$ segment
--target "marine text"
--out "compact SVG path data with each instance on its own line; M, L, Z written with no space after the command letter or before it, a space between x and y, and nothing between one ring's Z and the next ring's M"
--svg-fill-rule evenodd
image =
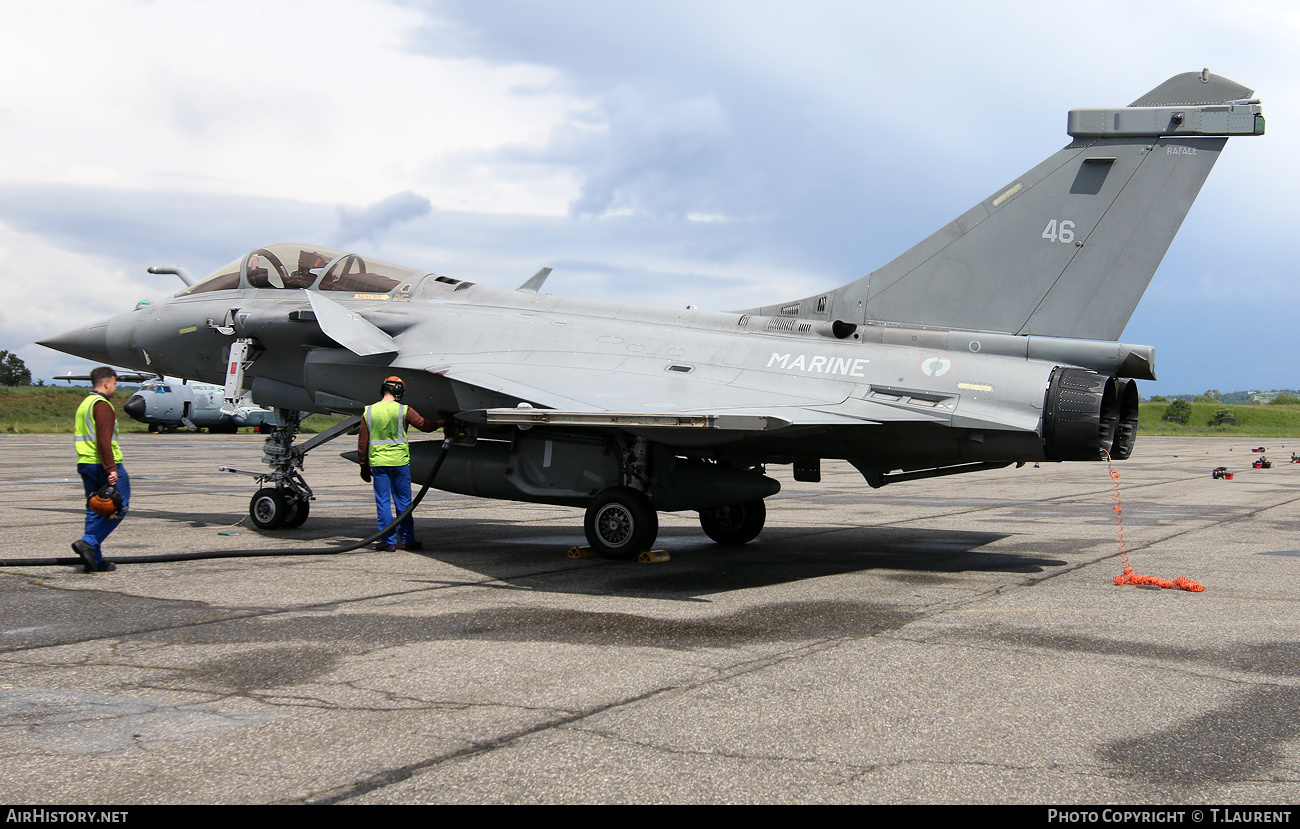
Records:
M823 355L789 354L781 354L773 352L766 367L775 366L784 370L827 375L837 375L855 377L865 377L865 366L870 362L867 358L828 357Z

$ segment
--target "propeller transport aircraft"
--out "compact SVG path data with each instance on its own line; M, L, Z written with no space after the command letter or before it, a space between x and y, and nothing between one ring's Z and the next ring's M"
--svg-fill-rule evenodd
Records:
M163 377L147 381L123 405L123 411L135 420L148 424L154 431L182 427L191 431L206 428L214 432L236 433L240 427L270 427L277 424L273 410L251 404L246 395L242 397L232 406L226 403L223 397L224 387L206 383L173 380Z
M422 412L461 421L450 442L412 443L412 479L423 482L440 460L435 483L439 489L483 497L586 507L586 538L600 555L625 560L651 548L658 531L657 511L697 511L705 534L721 544L744 544L759 535L778 482L765 474L767 465L791 463L796 481L818 481L821 459L844 459L872 485L985 470L1027 462L1126 459L1134 448L1139 379L1154 379L1153 348L1116 342L1229 136L1264 134L1264 116L1250 89L1206 71L1175 76L1126 107L1071 110L1066 121L1071 143L899 257L861 279L823 293L738 313L662 309L541 295L546 268L513 292L309 245L281 244L254 250L163 302L145 302L110 320L48 338L41 344L88 359L225 385L227 402L249 388L256 404L275 407L280 425L266 442L267 473L250 509L259 527L302 524L312 492L299 473L305 452L352 427L353 418L299 446L292 444L303 412L359 413L392 373L406 380L406 400Z
M119 381L141 383L140 389L126 400L122 411L135 420L148 425L151 432L182 427L191 431L207 428L214 432L236 433L240 427L271 427L277 425L273 410L251 404L246 394L233 407L224 401L222 386L148 374L118 372ZM90 376L65 374L53 379L70 381L88 381Z

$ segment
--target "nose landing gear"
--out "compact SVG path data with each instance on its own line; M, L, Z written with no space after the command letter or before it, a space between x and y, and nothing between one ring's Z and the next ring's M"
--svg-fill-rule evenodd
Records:
M254 525L259 529L296 528L302 526L310 512L309 502L315 497L301 473L306 454L317 447L355 429L361 420L359 416L352 417L306 441L301 446L294 446L293 442L301 426L302 413L296 410L276 409L277 425L265 440L263 462L271 467L270 472L260 473L245 471L223 466L218 470L252 477L262 486L250 500L249 515Z

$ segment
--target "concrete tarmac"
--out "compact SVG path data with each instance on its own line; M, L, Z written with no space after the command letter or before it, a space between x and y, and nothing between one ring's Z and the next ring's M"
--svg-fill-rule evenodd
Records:
M374 528L374 501L338 442L310 455L305 474L318 495L304 528L259 534L246 517L252 479L216 472L217 465L261 469L258 435L124 435L133 511L105 546L118 571L88 575L71 566L0 567L0 789L9 803L807 803L1288 804L1300 801L1299 469L1283 440L1141 438L1133 460L1118 464L1124 535L1137 573L1199 580L1205 593L1120 586L1112 487L1105 463L1045 464L870 489L847 464L826 464L822 484L792 482L788 467L769 470L783 482L760 539L742 548L721 549L704 537L693 514L662 514L659 544L672 558L656 565L566 558L567 548L583 543L581 510L487 501L432 491L416 514L424 551L128 564L131 555L275 547L290 551L359 539ZM85 506L69 436L0 435L0 559L70 556ZM1253 471L1251 446L1265 444L1276 465ZM1210 478L1220 464L1236 472L1233 482Z

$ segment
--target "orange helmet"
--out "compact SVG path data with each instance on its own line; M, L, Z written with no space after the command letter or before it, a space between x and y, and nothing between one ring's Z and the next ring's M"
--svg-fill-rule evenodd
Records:
M114 518L121 515L123 508L121 495L117 487L111 484L106 484L91 495L87 500L87 508L93 512L105 517Z
M392 394L396 399L401 399L404 393L404 383L400 377L394 376L389 376L383 382L381 389L382 392Z

